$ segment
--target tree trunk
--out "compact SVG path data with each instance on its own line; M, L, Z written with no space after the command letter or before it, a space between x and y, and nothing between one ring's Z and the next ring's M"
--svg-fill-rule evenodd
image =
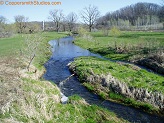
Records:
M59 22L56 22L56 31L59 32Z
M93 31L92 30L92 26L89 26L89 32Z
M31 58L29 63L27 67L28 71L29 71L30 66L35 56L35 53L32 58Z

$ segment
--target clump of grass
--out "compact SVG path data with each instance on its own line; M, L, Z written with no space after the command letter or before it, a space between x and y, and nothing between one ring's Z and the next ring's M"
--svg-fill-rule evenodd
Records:
M94 86L93 88L92 84L86 82L82 84L89 90L92 91L94 90Z

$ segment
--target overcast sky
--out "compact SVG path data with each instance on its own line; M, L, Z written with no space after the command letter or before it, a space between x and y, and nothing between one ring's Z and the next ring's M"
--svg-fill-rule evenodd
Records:
M10 2L16 1L20 1L26 2L31 1L29 0L1 0L5 2L2 6L0 2L0 15L1 15L7 18L9 23L12 22L14 22L14 16L19 15L23 15L29 18L29 21L41 21L45 20L46 21L48 20L49 12L50 10L57 9L62 9L64 14L66 15L71 12L76 12L74 13L79 14L82 9L86 6L91 5L89 4L97 6L102 15L104 15L108 12L114 11L119 9L128 5L134 4L138 2L144 2L155 3L160 5L162 2L162 0L38 0L38 2L45 1L52 3L53 2L61 2L61 5L37 5L39 6L33 5L15 5L17 6L11 5L7 5L6 6L5 1L8 1L7 4ZM31 0L32 1L34 0Z

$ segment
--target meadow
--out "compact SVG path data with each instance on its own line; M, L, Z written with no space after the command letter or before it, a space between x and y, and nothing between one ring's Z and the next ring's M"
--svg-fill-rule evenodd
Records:
M8 38L0 38L0 56L2 57L10 55L15 55L19 53L19 51L23 48L25 41L25 37L27 36L36 35L36 34L12 34L14 35ZM58 39L58 38L66 36L66 33L62 33L50 32L45 32L41 33L37 33L37 35L41 37L43 38L42 42L45 42L47 45L47 42L53 39Z
M98 94L105 99L113 100L142 109L148 112L155 112L158 110L148 103L139 101L139 102L132 98L128 98L121 94L116 93L112 90L108 89L101 89L103 88L101 84L97 82L90 82L86 79L93 75L98 76L111 74L115 78L121 82L126 83L130 87L147 90L149 92L156 92L164 94L164 78L162 75L158 75L152 72L148 72L148 71L139 67L134 64L129 64L126 62L131 62L135 63L142 59L153 59L155 63L160 64L163 68L164 58L164 32L135 32L121 31L114 29L114 31L110 30L108 35L104 35L104 31L92 32L90 33L83 30L83 34L81 34L75 39L74 44L86 49L90 50L91 52L99 54L103 56L109 60L105 60L93 57L85 57L77 58L72 64L75 68L75 72L82 83L90 90ZM113 61L110 60L115 60Z
M86 33L86 34L77 38L76 39L74 43L86 49L88 49L93 52L96 53L100 54L107 58L109 58L115 60L133 61L141 59L145 57L148 57L155 54L156 55L157 55L164 51L164 33L162 32L140 32L120 31L116 29L112 30L114 31L109 31L109 34L107 35L104 34L103 31L94 32L90 33Z
M0 103L1 101L0 108L0 122L43 122L55 123L68 122L66 121L73 122L89 122L87 123L94 122L119 122L117 123L125 122L129 121L124 120L108 110L102 108L95 105L90 105L83 99L77 95L72 95L74 96L69 97L69 102L64 105L60 103L60 92L58 87L53 83L48 81L40 80L40 76L34 80L31 76L37 74L34 72L25 72L24 74L30 77L23 77L18 73L25 69L24 64L26 61L23 61L21 52L26 53L22 49L27 48L25 47L26 35L30 40L36 36L42 37L41 44L38 49L35 59L32 63L37 69L37 71L44 69L43 65L45 61L49 58L51 54L48 48L44 51L39 54L41 48L45 47L49 47L48 42L50 40L56 39L67 35L66 33L44 32L45 33L31 34L32 35L26 34L16 34L9 38L0 38L0 81Z

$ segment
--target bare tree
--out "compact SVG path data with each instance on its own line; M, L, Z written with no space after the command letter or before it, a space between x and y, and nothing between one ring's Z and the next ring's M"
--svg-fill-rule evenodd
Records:
M5 29L6 19L4 16L0 16L0 32L4 30Z
M65 32L67 28L67 21L65 16L64 15L61 23L62 27L62 31L64 31Z
M86 7L85 7L81 13L81 16L85 24L87 24L88 28L89 26L89 31L91 32L93 26L100 15L100 13L97 7L95 6L88 5L90 6Z
M0 15L0 38L9 37L11 36L13 32L13 28L12 24L7 24L6 21L7 23L7 19L3 16Z
M22 60L26 61L28 64L27 66L27 70L30 71L30 66L33 61L37 56L37 54L38 56L40 52L41 54L44 49L43 44L41 46L41 44L43 41L43 36L42 38L39 34L35 34L33 35L26 35L25 38L23 45L24 45L22 49L21 50L21 56ZM42 48L40 51L39 48Z
M3 16L0 16L0 24L4 24L5 23L7 19Z
M161 23L162 21L163 24L163 30L164 28L164 4L160 9L158 15Z
M140 3L138 3L128 6L122 8L113 12L107 13L102 19L102 17L98 19L97 24L98 26L102 26L102 28L104 24L106 28L108 26L103 22L107 22L108 25L109 23L109 27L116 26L120 28L121 29L130 29L131 26L136 26L136 29L152 29L152 28L156 29L155 25L160 22L159 21L163 22L162 21L164 17L162 16L164 15L163 13L164 9L161 7L164 7L154 3L152 3L138 2Z
M66 18L67 18L67 20L70 33L71 32L75 26L75 24L77 20L78 17L77 17L76 13L72 12L69 14L68 14Z
M28 18L22 15L18 15L14 17L17 29L18 29L18 33L23 33L24 29L28 26L27 25Z
M50 14L49 19L50 19L54 22L55 26L57 32L59 32L61 21L62 21L64 16L62 10L61 10L56 9L52 10L48 13Z
M0 16L0 38L3 37L5 37L5 31L6 23L5 25L6 21L6 18L4 16Z
M30 34L35 32L39 32L41 30L41 26L40 26L39 22L28 22L27 25L28 31Z

